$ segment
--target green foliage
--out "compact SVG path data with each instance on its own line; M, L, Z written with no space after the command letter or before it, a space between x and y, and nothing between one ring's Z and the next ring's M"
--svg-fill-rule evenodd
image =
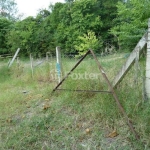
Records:
M53 27L55 31L54 33L54 37L55 45L59 45L63 49L65 53L69 53L76 52L73 46L78 44L78 39L77 41L78 36L80 36L84 34L89 30L94 31L92 32L97 32L97 36L100 34L96 31L102 26L102 23L100 19L100 17L95 9L95 8L97 4L97 0L92 1L90 0L81 0L79 1L75 1L72 3L67 3L63 4L61 3L56 3L52 10L52 14L50 16L51 23L52 29Z
M38 15L37 15L35 19L36 25L33 31L32 38L33 45L32 50L33 52L34 50L34 53L40 54L44 54L44 56L47 51L48 51L52 53L53 53L54 49L53 50L54 46L53 41L52 36L53 38L53 32L54 32L51 27L50 14L51 13L47 10L41 10Z
M21 21L15 23L12 29L12 31L11 29L7 35L7 43L10 47L11 51L16 51L16 50L18 47L21 48L24 54L28 54L28 52L32 52L32 41L33 43L32 38L34 28L35 30L35 25L36 23L33 17L29 17Z
M33 53L34 55L38 55L41 53L46 53L47 51L51 51L51 42L49 41L53 41L51 39L50 29L51 30L49 26L50 21L48 17L50 14L50 12L46 10L41 10L37 16L36 18L30 17L24 19L24 20L16 22L13 27L11 31L7 34L7 43L10 47L11 50L14 51L19 47L21 48L21 51L23 55L28 55L29 53Z
M6 44L6 36L5 36L8 32L10 29L11 21L8 20L8 19L0 17L0 53L3 54L8 52L8 48Z
M88 33L83 35L84 36L79 36L78 38L79 42L78 43L80 44L76 45L75 44L75 48L78 52L80 56L81 54L81 56L85 54L89 49L96 50L103 44L101 42L101 45L96 37L94 32L90 31Z
M115 3L116 5L116 0L111 3L107 1L93 0L67 0L66 3L57 3L54 5L50 5L49 8L51 10L40 10L36 17L28 17L21 21L17 21L12 27L8 34L2 35L8 40L4 47L8 47L13 53L19 46L22 49L21 52L23 55L27 55L32 52L34 55L43 54L48 51L52 52L50 53L55 53L55 47L60 46L64 53L76 53L75 45L78 45L79 43L78 37L83 35L87 33L87 31L91 31L95 33L96 38L100 41L101 40L105 41L109 38L108 31L112 25L108 22L106 26L106 22L111 20L115 17L114 12L116 12ZM7 4L11 0L7 0ZM106 17L109 20L105 21ZM110 13L110 8L111 10L111 16ZM0 54L2 51L0 49Z
M100 15L102 23L102 27L98 29L99 33L100 33L102 38L104 42L105 43L103 43L105 47L106 45L104 44L108 43L111 45L112 45L114 41L114 37L109 33L109 30L116 24L112 21L116 18L117 12L117 8L116 6L118 1L123 1L121 0L97 0L97 6L94 8L97 9L99 15Z
M119 2L117 6L118 10L118 14L116 19L115 20L116 25L109 31L118 38L118 41L119 43L122 47L122 49L128 49L132 50L135 46L138 41L146 31L148 19L150 15L150 1L144 0L129 0L131 1L127 1L127 3L123 3Z

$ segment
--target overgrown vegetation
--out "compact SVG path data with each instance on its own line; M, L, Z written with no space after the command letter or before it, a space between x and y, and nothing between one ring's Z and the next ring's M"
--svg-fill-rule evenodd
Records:
M143 149L148 150L150 145L149 132L150 130L149 125L149 118L150 114L149 107L149 102L144 102L142 96L142 71L139 72L138 87L134 81L134 68L127 74L116 90L118 96L127 114L130 118L136 130L140 136L140 141L136 141L133 135L126 124L111 94L85 93L81 93L65 91L59 91L51 95L51 91L56 85L56 81L52 78L55 72L55 62L50 63L45 63L41 66L35 68L34 73L34 78L32 78L31 73L30 66L27 60L21 63L20 69L16 63L9 70L4 66L7 66L6 62L1 62L0 71L0 75L3 76L0 86L0 91L2 91L0 95L0 149L4 150L11 149L67 149L75 149L79 150L88 149L128 149L126 150L135 149L139 150ZM81 63L81 64L73 73L79 74L90 73L98 74L98 79L74 79L69 77L64 83L61 88L72 89L103 90L109 90L105 82L100 74L95 62L90 56ZM125 54L121 55L118 54L105 57L100 57L99 60L111 81L116 73L125 61ZM76 61L72 59L63 59L64 72L68 72L72 67ZM117 136L110 138L109 134L116 130ZM144 70L144 60L142 60L140 64L141 70Z
M144 34L147 30L148 19L150 16L150 11L149 9L150 5L150 1L144 0L130 0L126 2L128 3L123 3L119 2L117 5L117 7L118 11L117 16L114 20L115 22L115 26L111 28L111 33L115 36L119 46L120 46L120 49L129 49L129 47L131 52L139 40Z
M133 150L150 149L150 139L149 135L150 131L149 122L150 111L149 106L149 101L143 101L143 78L145 78L145 57L142 58L140 64L140 70L135 78L135 69L133 67L118 86L116 90L118 97L140 138L138 142L129 129L114 100L111 94L84 92L58 91L52 94L52 89L57 85L57 75L55 70L56 64L52 58L51 63L47 62L35 67L33 76L27 58L31 53L34 58L45 56L46 52L50 54L55 54L55 47L60 45L63 55L63 67L65 74L73 67L78 57L72 59L68 58L64 58L66 54L82 56L91 47L98 55L99 59L111 82L117 72L124 62L128 54L117 54L104 56L104 49L111 49L122 52L126 52L133 49L137 42L146 31L148 19L150 16L150 0L86 0L68 0L64 3L58 3L49 6L48 10L40 10L35 18L30 16L21 20L14 16L17 9L14 0L0 0L0 7L3 11L0 10L0 54L14 53L18 47L21 48L20 55L21 60L20 64L14 63L9 70L7 60L0 60L0 150L8 150L12 149L16 150L51 149L57 150L64 149L82 150L119 149ZM88 56L82 63L65 82L61 87L65 89L76 90L108 90L108 87L97 67L92 57ZM23 62L22 56L25 58Z
M98 49L98 46L99 48L101 44L102 46L102 41L99 41L96 37L94 32L88 31L88 33L83 35L84 36L80 36L79 35L78 40L80 44L76 45L75 44L75 49L77 49L79 54L79 56L81 56L85 54L89 49L93 50L94 49Z
M99 43L94 50L98 53L104 52L105 47L109 48L113 46L117 50L125 51L126 50L132 50L136 43L147 30L147 24L150 13L149 9L150 3L148 0L129 0L125 1L121 0L72 0L70 1L66 1L66 3L57 3L54 5L50 5L48 10L40 10L35 18L30 16L21 20L14 19L14 20L8 18L2 13L0 13L0 54L14 52L19 46L21 49L21 54L25 56L31 53L38 55L48 52L55 53L55 46L60 46L64 53L70 54L77 54L79 50L77 46L82 44L82 41L77 38L82 37L90 31L94 33ZM7 3L1 2L5 5L9 5L13 0L7 0ZM10 12L12 8L7 7L6 11ZM16 5L14 2L14 9Z

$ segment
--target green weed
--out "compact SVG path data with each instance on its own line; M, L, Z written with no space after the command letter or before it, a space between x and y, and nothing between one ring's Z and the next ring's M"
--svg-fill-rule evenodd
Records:
M134 69L131 69L117 88L116 92L120 101L131 121L135 129L141 137L140 142L136 140L126 123L112 95L111 94L101 93L67 91L57 91L51 95L51 92L57 83L57 79L52 78L52 74L57 77L55 70L55 62L50 63L44 63L40 66L34 68L33 76L32 76L29 62L27 61L21 62L19 68L17 64L15 64L9 69L6 67L1 67L0 72L0 99L0 149L5 150L13 149L18 150L22 150L26 149L30 150L37 149L57 150L64 149L82 150L86 149L97 150L104 149L134 150L149 149L150 142L149 135L150 130L149 123L150 115L149 106L149 102L144 102L142 95L142 78L139 77L137 85L134 81ZM108 90L108 87L102 76L95 62L92 58L86 58L81 64L73 73L79 74L80 73L99 73L98 79L72 79L70 75L60 87L61 88L72 90ZM113 60L110 56L102 58L98 58L111 81L124 62L124 58L118 58L117 53ZM63 66L64 71L68 72L76 62L76 60L68 59L63 59ZM115 130L118 134L118 136L111 138L107 136ZM144 64L142 61L140 64L142 72L144 69Z

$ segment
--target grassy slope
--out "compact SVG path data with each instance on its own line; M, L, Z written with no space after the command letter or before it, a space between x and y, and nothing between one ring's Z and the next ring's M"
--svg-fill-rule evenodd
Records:
M42 67L36 67L34 74L34 79L31 78L30 66L22 62L19 70L15 63L9 71L7 68L0 66L0 145L0 149L5 150L9 149L20 150L46 149L48 150L55 149L53 150L66 149L80 150L87 149L95 150L104 149L117 149L121 150L125 149L127 150L134 149L148 149L150 139L149 134L150 133L149 120L150 113L149 106L149 102L143 102L142 97L142 81L141 77L142 71L139 72L138 86L134 84L134 68L129 72L116 91L121 102L132 122L136 130L141 135L141 141L144 142L144 148L141 142L135 140L133 134L130 132L128 127L120 114L112 96L107 94L78 93L65 91L66 92L57 92L53 95L50 94L56 83L53 81L49 72L54 73L55 64L50 65L45 63ZM101 76L99 76L99 80L74 80L68 79L64 84L64 88L79 89L93 89L98 90L107 89L106 85ZM125 60L124 58L118 58L118 55L101 58L99 59L105 70L107 70L108 77L112 80L118 69L121 67ZM75 73L84 73L85 71L89 73L97 73L98 70L93 59L87 58ZM73 65L76 62L68 59L62 62L66 73ZM113 130L117 130L118 136L110 139L108 136ZM144 61L142 59L140 66L143 68ZM7 66L4 61L4 66Z

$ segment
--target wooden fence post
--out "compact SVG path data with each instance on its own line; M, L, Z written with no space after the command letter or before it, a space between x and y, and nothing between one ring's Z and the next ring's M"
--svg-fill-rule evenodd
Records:
M33 77L33 58L31 53L30 56L30 61L32 74L32 79Z
M19 57L17 57L17 62L18 72L20 69L20 64Z
M20 50L20 48L18 48L14 56L10 62L8 66L9 67L12 65L18 54Z
M141 48L139 47L140 48L135 51L136 55L135 62L135 67L134 65L135 69L135 73L134 80L136 86L138 83L138 74L140 69L139 66L139 54L140 56L139 52Z
M49 66L48 73L50 78L52 75L51 76L51 71L52 59L52 54L50 52L46 52L46 61Z
M147 31L142 38L140 40L134 49L130 54L125 63L122 67L118 74L116 76L113 81L113 87L117 87L117 86L121 81L129 70L135 60L137 56L137 53L141 54L140 53L146 44L147 42Z
M147 46L147 50L146 65L146 83L145 81L146 93L147 97L150 98L150 19L149 17L148 24L148 33Z
M62 68L61 56L61 52L60 47L57 46L56 49L56 58L57 62L56 67L58 75L58 82L60 82L62 78L62 73L63 75L62 71L63 73Z

